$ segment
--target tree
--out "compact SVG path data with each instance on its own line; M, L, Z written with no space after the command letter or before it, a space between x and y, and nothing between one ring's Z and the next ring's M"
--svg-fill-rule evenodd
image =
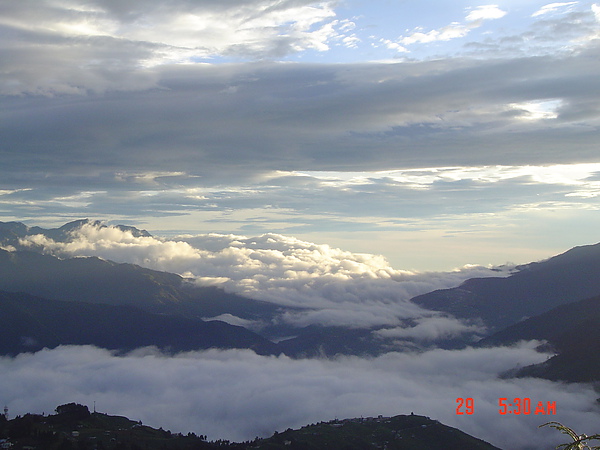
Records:
M67 416L73 420L79 420L83 419L88 418L91 414L88 407L86 406L74 403L70 403L57 406L56 411L57 414Z

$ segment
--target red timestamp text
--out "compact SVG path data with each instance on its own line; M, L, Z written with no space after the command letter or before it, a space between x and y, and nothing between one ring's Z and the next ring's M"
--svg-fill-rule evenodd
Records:
M556 401L548 401L545 403L541 401L538 401L534 409L532 409L532 402L530 398L514 398L510 403L508 398L499 398L498 401L500 408L498 412L502 415L512 414L517 415L523 414L524 415L556 415Z
M474 414L474 398L457 398L456 401L457 405L456 410L456 415L463 415L465 414L470 415Z
M499 408L498 413L502 415L555 415L557 410L556 401L546 401L548 402L539 401L536 403L529 398L515 398L510 400L507 398L498 398L498 404ZM470 397L466 398L456 398L456 415L472 415L475 411L475 402L473 398Z

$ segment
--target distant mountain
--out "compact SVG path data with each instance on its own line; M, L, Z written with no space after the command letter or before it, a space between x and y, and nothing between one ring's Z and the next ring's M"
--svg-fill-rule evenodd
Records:
M523 321L513 325L480 341L478 346L489 346L508 345L523 340L546 340L558 354L543 363L526 367L510 373L515 376L529 376L573 382L583 382L600 381L600 295L592 298L560 306L538 316Z
M16 251L10 252L0 249L0 290L15 292L24 292L49 299L136 306L147 311L166 314L178 314L195 317L213 317L226 313L247 319L268 319L276 312L277 306L269 303L255 300L229 293L215 287L200 287L188 282L179 275L147 269L133 264L121 264L93 257L62 259L29 251Z
M530 317L540 314L560 305L591 297L600 294L600 244L578 247L547 260L518 267L518 272L506 278L478 278L467 280L458 287L450 289L438 290L412 298L413 302L425 308L447 312L461 318L480 318L494 330L498 330Z
M24 352L32 352L61 345L92 345L103 348L124 351L147 346L154 346L170 352L198 350L212 348L229 349L236 348L251 349L260 354L280 354L277 345L258 335L242 327L230 325L220 321L206 321L174 315L153 314L131 306L122 306L42 299L23 293L0 292L0 328L2 335L0 342L0 355L14 355Z
M28 414L9 420L0 415L0 440L16 448L43 448L49 450L68 448L117 448L157 450L162 449L197 450L221 448L244 450L281 450L285 449L320 450L325 448L333 450L364 450L385 448L391 450L499 450L495 447L454 428L446 426L435 420L416 415L404 415L388 418L348 419L307 426L299 430L288 430L266 439L256 439L250 442L234 443L225 440L207 441L205 435L187 434L175 434L161 428L156 429L124 417L89 411L87 406L70 403L56 407L57 414L47 415Z
M30 227L18 222L0 222L0 245L12 251L0 250L0 290L26 293L48 299L135 307L150 313L177 315L193 319L221 316L227 314L261 325L260 332L264 338L278 342L278 348L291 357L333 356L337 354L374 355L403 348L418 350L424 347L409 338L402 341L386 338L370 329L324 326L312 326L297 328L287 324L279 318L291 308L228 293L216 287L200 287L178 275L148 269L132 264L121 264L94 257L62 259L41 253L43 249L21 245L20 240L27 236L40 234L59 241L70 241L74 232L86 224L103 227L99 222L81 219L54 229ZM492 333L530 317L534 317L557 306L600 295L600 244L575 248L545 261L519 266L517 272L506 278L478 278L468 280L457 288L440 290L416 297L411 300L427 309L450 313L456 317L483 321ZM433 342L429 345L444 348L459 348L472 342L459 339ZM150 236L149 232L132 227L118 226L136 236Z
M0 222L0 246L12 246L18 249L23 249L19 241L27 236L38 235L42 235L57 242L66 242L72 237L72 233L81 228L82 225L89 224L101 228L107 228L107 226L98 221L86 219L80 219L68 223L58 228L50 229L46 229L39 227L31 227L19 222ZM130 231L134 237L149 237L152 235L145 230L140 230L134 227L121 225L114 226L123 231Z

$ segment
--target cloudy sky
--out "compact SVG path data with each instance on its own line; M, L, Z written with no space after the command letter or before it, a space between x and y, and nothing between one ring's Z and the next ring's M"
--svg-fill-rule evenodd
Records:
M600 177L598 127L600 120L600 3L581 1L551 3L534 0L498 0L493 5L468 1L258 0L145 0L0 0L0 219L53 227L80 216L136 225L158 235L218 233L258 236L269 231L358 252L381 254L396 268L441 271L468 264L523 263L551 256L573 246L598 242Z

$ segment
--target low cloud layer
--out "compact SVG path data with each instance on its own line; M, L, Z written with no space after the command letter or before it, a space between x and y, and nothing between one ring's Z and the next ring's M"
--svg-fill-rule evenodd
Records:
M540 361L546 357L533 351L534 343L514 348L449 351L437 350L418 355L391 353L374 359L342 358L335 360L294 360L284 357L261 357L249 351L212 351L188 353L169 358L151 349L140 350L125 357L117 357L106 351L91 347L61 347L11 358L0 358L2 377L0 395L12 416L28 412L49 413L59 404L74 401L110 414L124 415L152 426L170 429L175 432L206 434L211 439L246 440L314 422L345 418L416 413L429 416L504 448L516 450L552 448L565 440L557 431L536 428L549 420L557 420L573 427L580 433L594 434L600 417L594 404L595 395L592 388L531 379L501 380L495 376L506 368ZM531 398L532 403L556 401L557 416L499 415L498 398ZM458 397L475 399L474 415L456 415Z
M452 272L419 273L394 269L381 255L358 254L281 235L270 234L254 237L214 234L166 239L151 237L135 237L131 232L112 226L102 226L97 223L87 223L76 230L66 242L57 242L41 234L29 236L21 241L22 246L61 257L97 256L118 262L134 263L149 268L177 273L191 278L201 285L217 285L229 291L286 306L306 308L301 311L288 311L279 318L283 321L296 326L315 324L357 327L399 327L403 318L421 318L421 323L408 334L421 339L441 337L447 334L478 331L476 327L464 325L454 319L435 317L435 323L425 324L425 317L433 318L437 314L422 309L407 300L413 297L436 289L454 287L470 277L508 276L512 267L494 268L471 266ZM401 333L390 329L389 333L399 337ZM229 318L234 324L235 318Z

